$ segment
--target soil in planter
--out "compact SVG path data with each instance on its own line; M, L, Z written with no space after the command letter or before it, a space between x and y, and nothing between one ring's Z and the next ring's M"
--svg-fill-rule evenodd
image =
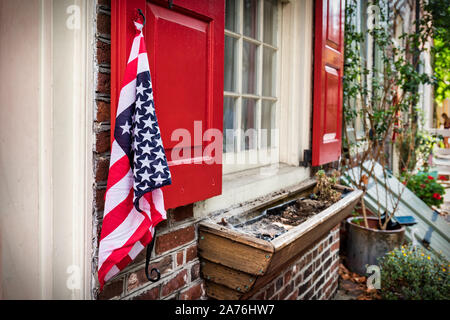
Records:
M313 200L311 195L309 198L303 198L291 200L277 206L265 210L259 215L245 222L233 225L232 228L241 232L249 234L264 240L269 241L283 234L295 226L299 225L307 220L311 217L321 212L333 204L331 201L326 201L314 199ZM223 219L219 224L227 226L232 226L228 222Z

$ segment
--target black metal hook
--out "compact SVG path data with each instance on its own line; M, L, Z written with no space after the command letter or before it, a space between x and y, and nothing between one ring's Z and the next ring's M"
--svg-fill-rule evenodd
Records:
M145 274L148 280L152 282L156 282L160 280L161 276L161 275L160 271L156 268L152 268L150 272L151 275L154 272L156 272L156 278L151 278L148 271L151 254L156 236L156 230L151 241L147 246L146 258L145 267Z
M143 19L143 26L145 26L146 20L145 16L142 11L142 10L138 8L137 10L140 16L141 15Z
M151 273L156 272L157 274L156 278L154 278L154 279L150 277L148 270L148 268L145 268L145 274L148 280L152 282L156 282L160 280L161 276L160 271L156 268L152 268L150 274L153 274Z

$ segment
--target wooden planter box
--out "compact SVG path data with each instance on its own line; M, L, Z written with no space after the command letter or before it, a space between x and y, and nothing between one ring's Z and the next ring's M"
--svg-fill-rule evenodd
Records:
M328 232L350 214L362 195L362 190L352 190L341 200L269 242L217 224L223 218L228 219L237 215L241 216L275 205L292 197L297 197L309 194L315 185L315 180L309 180L258 206L246 206L216 216L211 220L199 223L199 236L198 251L201 262L201 273L206 282L207 294L210 298L235 300L249 298L278 275L280 271L298 258L302 252ZM339 190L347 188L338 186Z

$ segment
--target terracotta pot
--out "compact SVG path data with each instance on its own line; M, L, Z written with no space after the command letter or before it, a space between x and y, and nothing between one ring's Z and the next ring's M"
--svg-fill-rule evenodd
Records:
M404 238L405 228L401 226L394 230L377 230L378 218L368 217L368 222L369 228L364 227L364 222L361 226L353 223L354 220L359 219L363 220L364 219L361 215L360 217L351 217L347 219L348 234L347 243L347 266L351 271L365 276L367 266L372 265L378 265L377 259L383 256L388 252L402 245Z

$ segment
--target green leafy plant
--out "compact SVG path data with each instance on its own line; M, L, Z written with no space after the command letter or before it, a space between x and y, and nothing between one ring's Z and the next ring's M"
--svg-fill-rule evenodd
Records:
M393 250L379 260L381 269L381 295L383 299L394 300L446 300L450 299L450 274L449 270L450 266L448 261L440 255L433 255L421 249L415 247L411 245L407 245Z
M437 174L433 174L426 172L421 172L411 176L408 180L406 186L412 191L429 206L435 206L439 208L444 202L443 196L445 193L445 188L441 184L437 182Z
M375 19L378 23L368 23L374 18L364 15L361 28L354 22L360 19L359 3L355 0L348 0L346 4L345 31L345 62L343 87L344 91L343 172L348 172L348 180L353 181L355 186L363 191L365 195L369 180L375 181L377 189L380 182L374 179L377 164L381 165L383 172L382 184L387 185L387 181L391 176L389 150L393 149L394 140L398 140L400 155L399 168L413 170L417 161L420 144L424 142L418 134L420 119L420 86L433 83L432 77L421 71L421 54L430 54L429 43L433 31L431 25L431 15L426 13L416 20L414 27L400 34L397 32L395 15L399 13L394 10L393 16L387 0L369 1L366 10L375 12ZM379 229L385 230L389 222L399 208L400 200L405 187L398 194L389 190L383 195L377 191L377 207L374 213L379 217ZM373 60L370 64L361 54L370 43L373 48ZM362 130L357 142L349 133L359 122ZM368 227L366 209L363 201L361 204L365 227ZM386 220L381 219L386 207L390 207ZM427 146L422 150L425 154L429 151Z

